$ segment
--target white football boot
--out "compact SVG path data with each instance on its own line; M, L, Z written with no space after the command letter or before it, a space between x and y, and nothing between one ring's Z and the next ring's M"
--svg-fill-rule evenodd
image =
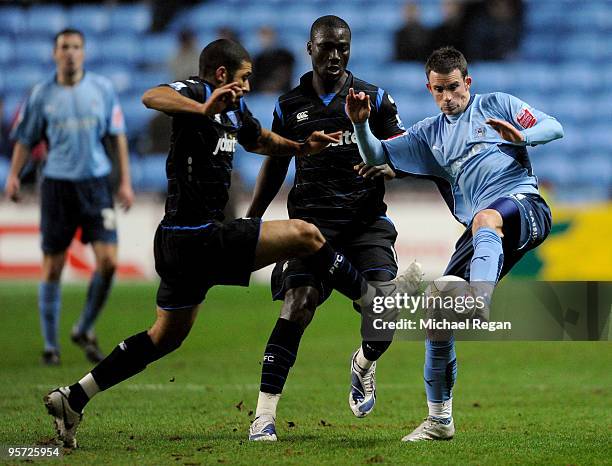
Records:
M69 387L62 387L54 390L47 394L43 399L48 412L53 417L57 433L59 438L63 443L64 447L69 448L77 448L76 434L76 430L82 419L82 413L75 412L70 406L68 402L68 396L70 392Z
M270 415L263 415L256 418L252 423L249 430L249 441L277 441L277 437L275 427L275 418Z
M359 350L359 348L353 355L351 359L351 387L349 395L349 406L355 416L361 418L366 416L373 410L376 400L376 384L375 380L376 362L374 361L369 369L363 374L356 365L355 358Z
M418 427L409 434L402 438L402 442L413 442L433 440L449 440L453 438L455 431L454 422L452 417L449 424L444 424L437 419L429 416Z

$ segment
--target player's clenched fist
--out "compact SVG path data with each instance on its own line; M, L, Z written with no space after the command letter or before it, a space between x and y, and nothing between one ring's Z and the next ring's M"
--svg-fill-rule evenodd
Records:
M370 112L370 96L361 91L357 95L353 88L350 88L346 100L346 104L345 106L347 114L353 123L362 123L368 119Z
M236 104L237 100L243 95L243 91L237 82L233 82L217 88L216 88L203 105L203 113L208 116L212 116L219 113Z

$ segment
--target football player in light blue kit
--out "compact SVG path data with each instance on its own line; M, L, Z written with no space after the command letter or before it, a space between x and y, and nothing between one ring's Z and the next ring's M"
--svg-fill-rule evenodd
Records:
M511 95L502 93L470 94L471 81L464 56L453 47L444 47L433 52L426 62L427 87L443 113L418 122L402 135L381 142L373 136L367 123L370 108L368 96L350 90L347 100L347 112L354 124L361 156L367 165L389 164L395 171L429 178L435 182L456 219L466 226L444 275L454 275L470 281L480 294L490 296L493 287L527 251L539 245L548 235L551 225L551 211L539 194L537 180L532 171L525 146L546 143L564 136L562 126L553 118ZM402 441L451 439L455 433L452 412L452 390L456 377L456 360L453 335L449 334L442 338L429 334L426 343L424 376L430 416Z
M117 237L111 187L108 177L111 171L111 164L102 144L102 139L108 136L118 155L120 179L118 195L123 208L127 210L134 201L130 178L127 143L122 112L116 95L109 80L84 70L84 36L79 30L66 29L56 35L53 54L56 65L56 75L35 86L22 107L12 135L16 141L10 171L5 188L7 196L18 201L20 186L19 175L33 146L43 139L48 142L48 154L41 187L41 225L43 260L43 276L39 291L39 305L41 325L45 344L43 363L49 365L59 365L59 347L57 338L60 307L60 279L66 256L66 252L78 227L82 230L81 242L92 243L96 261L96 269L89 286L86 303L79 321L74 327L71 336L72 340L84 350L89 360L95 363L103 358L93 331L93 324L109 293L117 262Z

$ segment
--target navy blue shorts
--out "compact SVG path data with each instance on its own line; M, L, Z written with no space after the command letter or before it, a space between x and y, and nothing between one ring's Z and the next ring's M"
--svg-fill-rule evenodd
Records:
M398 269L394 246L397 236L397 232L393 224L388 217L379 217L372 224L353 227L348 231L329 228L319 226L320 231L332 247L338 252L344 254L354 267L358 269L368 281L387 281L396 277ZM323 303L330 295L333 289L330 285L315 275L301 259L294 259L277 263L272 273L271 282L272 295L274 300L284 300L285 294L290 289L309 286L317 289L319 293L319 305Z
M502 217L504 237L502 239L504 258L500 279L507 274L516 263L530 250L535 248L543 242L551 231L552 218L550 209L544 200L537 194L516 194L500 198L486 208L498 211ZM455 250L443 275L455 275L469 281L471 260L474 252L471 224L456 243Z
M157 293L157 304L161 309L170 310L189 308L199 304L204 300L208 290L215 285L229 285L248 286L251 274L254 268L256 247L258 242L261 224L261 218L240 218L224 224L213 222L197 226L180 226L159 224L155 235L154 246L155 268L161 280Z
M92 242L117 243L116 220L111 185L107 176L79 181L73 181L44 178L41 187L41 221L42 249L45 254L52 254L62 252L68 248L78 227L82 230L81 242L85 244Z

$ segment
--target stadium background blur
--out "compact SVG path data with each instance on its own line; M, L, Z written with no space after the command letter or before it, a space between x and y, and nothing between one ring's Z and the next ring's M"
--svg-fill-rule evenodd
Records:
M64 27L76 27L86 33L86 67L113 80L125 114L129 138L133 184L138 196L132 212L120 216L120 279L155 278L150 251L154 228L162 214L162 194L165 190L165 153L156 153L153 138L168 131L152 123L155 113L141 105L140 97L147 88L173 80L170 63L177 54L179 33L188 29L195 33L197 50L231 28L254 57L260 52L259 29L268 25L278 33L278 42L295 56L291 86L311 67L305 47L312 21L323 14L335 14L347 20L353 30L350 69L354 74L385 89L395 98L405 126L438 112L426 88L422 62L394 61L394 34L402 25L403 0L368 1L364 0L255 1L229 0L224 1L64 4L23 2L0 5L0 83L2 135L0 146L0 186L4 185L10 162L11 147L7 137L12 120L30 88L53 72L52 36ZM563 140L530 149L531 160L554 212L555 227L548 241L516 269L515 275L557 280L611 279L612 191L612 79L612 4L605 0L577 1L530 0L523 2L518 46L502 60L470 60L469 70L474 79L473 92L507 91L561 120L566 133ZM399 231L398 249L401 264L415 257L423 263L429 277L440 273L462 228L452 219L431 183L397 180L388 185L387 205ZM39 278L38 210L35 192L21 205L0 202L0 279ZM237 217L244 214L263 157L240 150L236 153L233 200ZM275 100L281 92L252 93L246 98L251 109L265 126L270 127ZM419 0L420 22L428 29L442 24L449 1ZM83 279L91 269L92 259L76 241L71 250L67 279ZM285 191L272 206L266 218L285 218ZM36 164L30 164L30 179L36 179ZM463 5L482 6L483 2L458 2ZM469 28L463 32L468 36L477 33ZM265 281L267 271L257 275Z

